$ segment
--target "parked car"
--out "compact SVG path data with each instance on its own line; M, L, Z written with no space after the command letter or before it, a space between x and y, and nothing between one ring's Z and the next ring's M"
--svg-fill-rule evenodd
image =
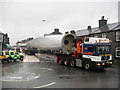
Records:
M3 59L1 60L3 64L4 61L7 61L9 63L12 61L16 61L18 59L22 61L23 61L24 55L17 53L19 52L13 51L9 50L11 51L2 51L2 55Z

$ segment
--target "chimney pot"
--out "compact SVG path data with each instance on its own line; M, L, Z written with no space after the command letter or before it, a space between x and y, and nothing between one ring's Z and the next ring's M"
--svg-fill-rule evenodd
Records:
M89 32L89 35L92 31L92 30L91 26L87 26L89 27L87 28Z
M68 31L64 33L66 34L70 33L68 32Z
M71 30L70 33L75 34L75 31L73 30Z
M101 20L105 20L103 15L101 18Z
M88 30L91 29L91 26L88 26Z
M59 32L59 30L60 29L56 28L55 27L54 32Z

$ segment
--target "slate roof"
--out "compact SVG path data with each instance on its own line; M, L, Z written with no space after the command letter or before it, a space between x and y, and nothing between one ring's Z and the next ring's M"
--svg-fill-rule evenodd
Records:
M120 22L114 22L116 23L112 23L107 25L108 27L108 31L115 30L119 30L120 28ZM89 33L88 29L84 29L76 31L76 35L78 36L82 36L90 34ZM91 35L92 34L101 32L101 31L99 27L95 27L90 29L92 29ZM102 28L106 27L106 25L103 27Z
M4 33L0 31L0 34L2 34Z

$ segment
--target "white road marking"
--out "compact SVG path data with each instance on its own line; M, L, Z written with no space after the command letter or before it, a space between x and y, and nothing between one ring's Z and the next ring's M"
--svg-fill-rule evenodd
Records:
M22 77L10 77L8 78L15 79L22 79Z
M42 70L52 70L54 69L48 68L39 68Z
M42 69L47 69L45 68L39 68Z
M55 84L57 82L54 82L44 85L36 87L32 87L35 88L41 88L50 86Z
M40 73L38 76L34 77L34 79L36 79L40 77Z
M46 69L49 70L54 70L52 69Z
M36 73L29 73L27 77L23 77L19 76L15 77L16 76L10 76L2 77L2 81L11 82L15 82L28 81L36 79L40 77L41 75L40 74L36 75L34 74Z

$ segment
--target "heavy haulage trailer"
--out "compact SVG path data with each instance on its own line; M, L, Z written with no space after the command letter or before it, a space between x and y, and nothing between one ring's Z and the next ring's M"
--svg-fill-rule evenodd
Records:
M111 47L111 42L108 38L104 38L90 37L81 38L75 35L75 33L69 33L65 35L54 35L42 37L37 38L33 40L28 43L28 47L39 48L39 50L50 50L54 53L56 54L56 62L60 64L69 65L73 67L75 66L82 67L86 70L95 69L102 69L107 68L112 66L112 62Z

